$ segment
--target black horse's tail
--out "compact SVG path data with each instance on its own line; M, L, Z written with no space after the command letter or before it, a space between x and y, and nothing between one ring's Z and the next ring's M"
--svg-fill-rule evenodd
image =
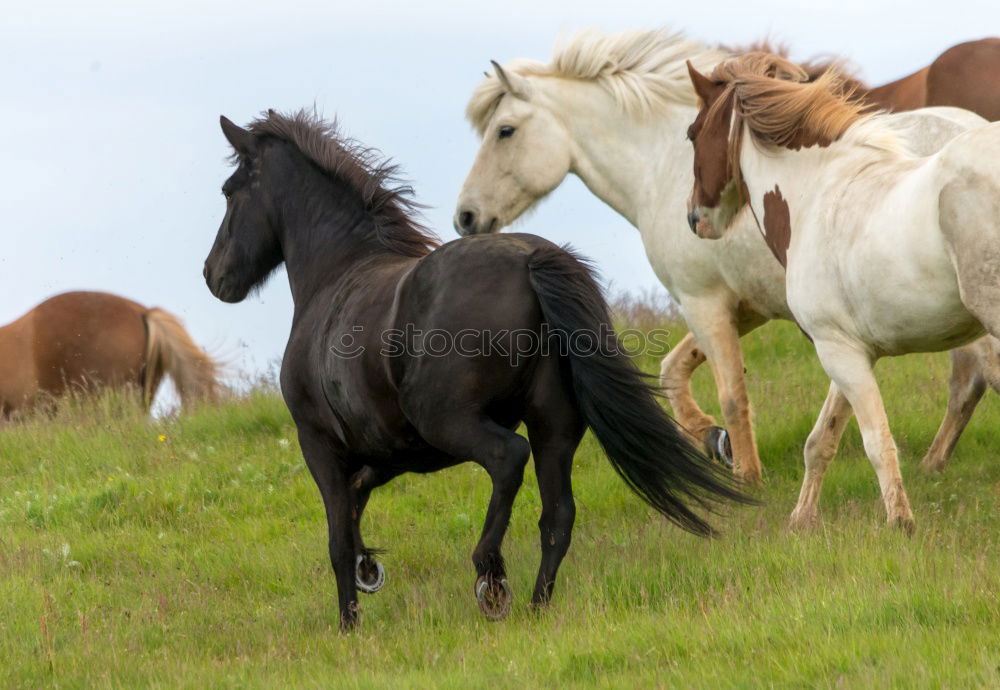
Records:
M631 488L650 505L683 529L702 535L714 533L712 527L690 507L690 503L711 510L714 502L725 499L743 502L753 502L734 487L730 476L695 448L676 423L657 402L657 390L621 350L612 326L608 307L589 266L567 250L552 246L536 249L529 260L530 281L539 301L549 332L551 347L559 347L568 357L574 391L580 411L606 452L613 467Z

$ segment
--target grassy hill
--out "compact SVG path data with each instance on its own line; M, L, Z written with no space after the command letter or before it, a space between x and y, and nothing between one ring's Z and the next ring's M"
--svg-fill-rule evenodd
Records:
M578 511L574 543L560 573L552 608L538 616L527 607L538 561L538 493L530 468L515 508L505 550L516 601L511 617L499 624L486 622L475 604L470 556L485 514L490 481L472 464L428 476L405 476L375 493L366 514L366 541L384 549L388 583L379 594L362 599L362 628L352 636L338 635L335 583L328 564L322 503L297 448L295 432L280 397L267 389L173 420L146 420L118 398L65 406L54 418L37 418L0 429L0 687L279 687L283 686L452 687L622 686L719 687L758 685L848 686L1000 686L1000 405L990 393L960 443L952 465L942 475L924 476L916 466L944 413L948 356L918 355L880 363L879 372L918 525L912 539L884 527L877 485L853 422L824 485L822 528L804 535L785 529L802 477L801 448L826 393L826 380L807 341L789 324L771 324L745 339L749 381L765 472L761 508L737 508L716 519L724 534L716 540L698 540L666 524L626 489L589 435L578 452L574 474ZM696 395L716 412L707 366L697 377ZM646 357L642 367L656 372L659 363Z

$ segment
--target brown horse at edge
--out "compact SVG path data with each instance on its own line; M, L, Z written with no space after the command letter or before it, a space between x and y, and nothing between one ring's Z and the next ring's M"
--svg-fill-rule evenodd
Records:
M162 309L145 307L128 299L101 292L69 292L48 299L9 325L0 328L0 420L29 408L45 396L60 396L71 390L92 390L96 388L133 386L141 391L144 407L149 408L164 375L171 376L184 405L199 400L214 400L218 397L217 363L194 342L176 317Z

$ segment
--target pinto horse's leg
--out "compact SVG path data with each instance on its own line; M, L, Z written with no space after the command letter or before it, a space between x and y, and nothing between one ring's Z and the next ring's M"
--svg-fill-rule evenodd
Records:
M963 431L986 390L986 381L980 370L980 357L976 347L978 342L951 351L952 372L949 384L949 397L945 416L933 441L921 463L921 469L928 472L933 472L942 470L950 457Z
M354 628L358 621L359 610L355 579L355 557L351 515L350 490L342 459L324 434L298 424L299 441L306 462L323 498L328 524L328 539L330 559L337 583L340 612L340 627L343 632Z
M472 559L477 573L475 592L482 612L489 620L500 620L508 614L511 606L511 593L507 580L501 549L502 541L508 526L515 497L523 481L523 472L530 455L530 446L523 437L481 415L470 415L467 407L437 409L433 419L425 419L416 425L423 438L434 447L454 457L465 458L481 465L492 479L493 489L480 539L473 553Z
M752 414L744 374L744 362L740 345L741 332L737 325L735 315L717 308L708 307L700 309L684 309L689 325L697 340L704 350L714 376L725 423L731 440L735 476L744 482L755 483L760 481L762 474L752 423Z
M828 394L818 418L806 442L804 451L805 467L805 474L798 502L790 518L790 526L794 529L813 527L819 522L818 505L824 474L838 447L844 430L852 415L850 403L834 382L831 382Z
M550 360L540 366L536 373L533 396L525 417L525 421L533 455L542 506L542 511L538 522L542 557L532 597L532 606L546 605L551 597L558 569L569 548L575 516L575 507L571 479L572 464L575 452L587 427L574 403L573 395L562 380L558 364Z
M836 333L837 340L826 340L816 339L816 349L824 369L848 399L857 417L866 453L877 475L889 524L903 528L907 533L912 532L914 524L910 503L903 484L898 462L898 452L891 434L882 398L872 369L873 357L862 349L842 343L842 333Z

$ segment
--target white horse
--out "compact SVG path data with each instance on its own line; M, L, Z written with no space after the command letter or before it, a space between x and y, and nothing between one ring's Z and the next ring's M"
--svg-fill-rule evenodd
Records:
M918 156L890 123L893 116L864 114L864 106L844 94L838 77L829 72L812 84L797 66L770 54L752 53L723 62L707 78L691 67L693 84L703 105L688 133L694 144L694 180L689 221L701 237L721 237L737 208L747 203L773 250L787 262L786 292L789 306L800 327L811 337L822 364L832 381L827 399L806 444L804 481L792 524L816 523L822 479L852 411L857 415L865 450L877 474L889 522L912 530L913 516L899 470L897 452L873 370L874 361L883 356L951 349L980 337L985 331L1000 337L1000 123L983 125L956 137L931 156Z
M784 271L763 242L749 213L739 213L725 239L711 246L689 233L682 203L691 185L692 152L683 135L698 110L685 66L686 59L707 70L729 55L677 34L653 30L617 34L583 33L558 48L550 64L518 59L502 68L494 63L495 77L488 77L473 94L466 113L484 140L460 195L454 224L461 235L499 231L556 188L570 171L639 230L653 270L678 303L691 332L664 359L660 378L679 422L697 436L717 440L715 422L698 407L691 394L690 375L707 357L714 375L723 416L731 435L734 472L745 481L757 481L762 473L754 438L739 337L772 318L793 319L785 298ZM972 123L982 122L976 116L952 109L939 109L936 115L898 115L914 143L931 151Z

